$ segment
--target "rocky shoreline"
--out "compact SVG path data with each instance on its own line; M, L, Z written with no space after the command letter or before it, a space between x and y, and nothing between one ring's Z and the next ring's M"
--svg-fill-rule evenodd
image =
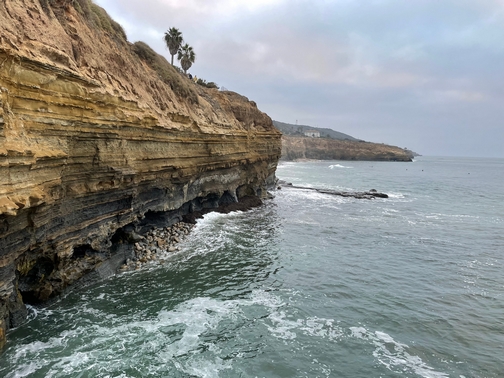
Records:
M174 254L181 251L180 244L186 240L197 223L197 219L201 219L207 213L215 212L227 214L234 211L247 211L263 204L263 200L259 197L250 195L239 198L238 202L234 202L191 212L174 212L158 213L155 218L150 218L147 224L142 223L133 228L128 227L122 230L118 237L114 242L110 250L114 251L111 255L107 255L87 250L66 269L66 273L75 274L85 270L87 273L62 290L55 296L51 295L51 290L47 290L47 298L29 303L32 305L44 307L52 305L68 293L97 283L116 275L140 270L150 265L163 264ZM23 324L27 317L26 309L20 308L15 314L16 327ZM48 288L42 287L36 294L42 294ZM272 198L271 193L267 192L264 198Z
M159 263L163 263L170 253L176 252L180 250L178 244L184 240L188 236L195 224L180 222L165 228L155 228L147 232L145 236L133 233L131 235L134 241L135 256L126 260L124 264L119 267L119 272L139 270L145 263L158 261Z
M178 252L180 249L178 245L188 236L195 225L198 219L211 212L228 213L235 211L246 211L262 205L263 201L258 196L245 196L238 201L211 209L205 209L186 214L182 218L183 220L167 227L155 227L150 229L143 235L133 232L129 233L128 240L134 243L134 251L135 255L128 259L119 267L118 272L124 272L134 270L139 270L144 264L157 261L161 264L172 253Z

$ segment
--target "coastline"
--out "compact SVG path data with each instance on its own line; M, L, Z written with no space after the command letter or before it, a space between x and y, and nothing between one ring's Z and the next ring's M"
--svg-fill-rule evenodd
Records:
M239 198L234 202L230 200L215 207L199 208L199 210L189 211L190 206L183 206L177 210L157 213L155 217L150 216L136 226L124 228L115 233L110 249L111 253L107 255L91 250L80 250L78 258L70 268L77 271L86 271L85 275L77 279L53 297L49 291L46 298L25 304L32 306L45 308L54 304L69 293L98 283L118 274L139 270L152 263L163 264L168 257L180 251L179 244L188 238L198 219L202 219L205 215L213 212L226 214L236 211L244 212L263 205L263 200L257 196L250 195ZM17 314L17 323L14 329L23 324L27 319L27 308L20 308ZM7 338L10 330L0 327L0 341ZM271 194L267 192L265 198L271 198Z
M283 134L282 137L282 149L281 160L291 161L298 160L331 160L354 161L387 161L410 162L414 155L411 151L394 146L384 144L361 141L343 140L328 138L297 136L291 136Z
M129 243L132 233L142 234L159 225L166 227L180 221L184 215L231 204L248 195L263 197L274 182L274 175L281 151L281 134L274 127L270 117L257 108L256 103L237 93L200 86L179 72L162 56L153 52L147 57L120 32L110 33L90 14L79 12L79 2L42 2L29 0L0 13L0 24L8 31L0 41L0 156L0 346L4 345L6 332L24 323L27 313L26 304L38 304L59 296L69 288L82 286L112 275L123 262L135 258L134 244ZM105 10L95 5L107 24L116 25Z
M144 264L158 261L161 265L167 257L172 253L176 253L180 250L178 244L185 240L189 236L191 231L199 219L203 218L205 214L214 213L212 212L226 214L236 211L246 211L263 205L263 201L258 196L246 196L241 198L236 202L221 205L215 208L204 209L186 214L182 217L182 220L170 225L157 227L153 227L142 234L131 232L128 236L128 242L134 245L135 257L127 258L125 262L117 268L115 274L133 270L139 270Z

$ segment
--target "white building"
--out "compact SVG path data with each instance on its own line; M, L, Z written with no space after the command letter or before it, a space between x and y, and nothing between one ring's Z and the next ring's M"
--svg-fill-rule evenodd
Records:
M320 138L320 132L313 130L308 130L304 132L304 135L308 137L319 138Z

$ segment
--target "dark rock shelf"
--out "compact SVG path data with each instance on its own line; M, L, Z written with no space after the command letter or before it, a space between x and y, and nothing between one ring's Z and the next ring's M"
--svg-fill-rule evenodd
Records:
M291 183L281 183L279 188L289 188L307 190L315 191L324 194L339 196L344 197L350 197L358 199L363 199L386 198L390 198L386 193L377 192L374 188L368 191L362 192L353 192L339 191L326 189L322 189L292 185Z

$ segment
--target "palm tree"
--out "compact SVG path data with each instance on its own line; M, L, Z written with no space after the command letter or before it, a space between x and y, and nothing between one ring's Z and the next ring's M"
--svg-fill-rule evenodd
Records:
M177 28L173 27L172 26L165 34L164 39L172 57L171 60L172 67L173 65L174 55L178 52L183 42L183 38L182 34Z
M181 66L184 71L184 73L187 73L187 71L192 65L195 62L196 56L193 50L193 48L186 43L186 44L181 47L178 52L178 56L177 58L180 62Z

